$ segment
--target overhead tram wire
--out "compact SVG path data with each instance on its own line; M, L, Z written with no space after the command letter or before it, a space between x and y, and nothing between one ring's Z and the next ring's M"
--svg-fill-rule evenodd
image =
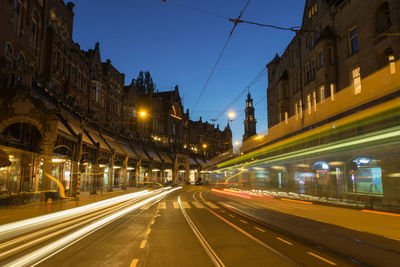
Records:
M223 114L227 112L230 107L244 95L246 91L247 91L257 83L259 79L260 79L264 76L267 71L267 69L268 68L264 67L261 72L257 74L255 78L236 96L218 115L215 119L219 119Z
M178 6L184 8L189 9L202 13L210 15L224 19L230 20L228 19L230 18L223 15L203 9L194 7L184 4L183 3L171 0L162 0L163 2Z
M218 64L231 38L233 33L237 26L237 23L235 23L232 29L226 42L225 42L224 46L219 55L212 69L204 86L201 91L199 96L196 101L194 106L193 107L192 112L194 112L204 92L207 87L210 80L213 75ZM251 0L247 0L247 1L244 7L240 13L237 19L240 20L240 19L244 13L247 8L250 1Z

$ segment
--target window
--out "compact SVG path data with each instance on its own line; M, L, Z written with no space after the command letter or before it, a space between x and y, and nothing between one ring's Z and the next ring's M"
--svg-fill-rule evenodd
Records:
M296 120L298 120L298 105L299 104L295 103L295 110Z
M358 94L361 93L361 80L360 71L360 67L357 67L352 70L352 78L353 82L354 94Z
M395 63L395 59L393 49L390 47L388 47L380 54L379 59L379 68L382 68L387 66L388 64L389 66L391 75L396 73Z
M352 55L358 52L358 35L357 28L353 28L349 33L350 49L350 55Z
M323 85L319 87L320 98L320 102L323 102L325 98L325 90L324 85Z
M311 49L314 48L315 44L314 34L311 33L310 35L310 39L308 40L310 40L310 44L309 48Z
M303 111L302 100L300 100L299 103L300 117L301 119L303 116Z
M333 64L334 62L334 52L333 47L329 47L328 50L328 52L329 64Z
M314 89L313 94L313 103L315 113L317 109L316 102L317 104L317 99L316 92Z
M384 2L378 9L376 15L376 33L382 33L388 30L391 26L392 25L391 20L390 10L388 2Z
M311 80L314 80L316 76L316 60L314 60L316 59L312 60L312 71Z
M311 114L311 106L312 108L311 100L311 96L309 93L307 96L307 102L308 114Z
M21 13L21 4L18 0L14 0L13 25L13 31L18 34L20 29Z
M308 63L305 67L306 77L306 84L307 84L311 81L311 77L310 66Z
M336 84L332 83L330 85L330 92L331 100L334 101L335 99L335 85Z
M323 51L319 51L318 54L318 66L320 69L323 65L324 64L323 59Z
M390 72L391 74L395 74L396 72L395 61L395 57L392 55L391 54L388 58L389 60L390 68Z
M6 54L8 57L12 57L13 55L13 50L10 44L8 43L6 43Z
M37 24L35 20L32 20L31 28L31 32L30 41L32 47L35 48L36 46L36 40L37 28Z
M97 103L100 103L101 95L101 87L98 83L96 86L96 94L95 98Z

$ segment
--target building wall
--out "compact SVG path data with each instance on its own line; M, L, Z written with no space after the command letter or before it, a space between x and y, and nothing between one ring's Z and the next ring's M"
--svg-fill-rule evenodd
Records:
M399 19L400 11L400 2L391 0L385 1L365 1L361 0L347 1L334 0L330 1L316 0L308 0L305 5L302 28L293 39L281 57L277 55L268 65L268 87L267 92L268 100L268 128L285 120L285 112L287 117L296 116L301 116L305 109L312 107L324 99L354 83L352 72L355 68L360 67L361 80L389 63L388 56L392 55L396 61L400 55L400 44L397 36L381 35L399 32L400 23ZM389 8L391 24L387 27L377 26L378 22L382 17L378 9L387 4ZM359 49L352 55L351 50L350 32L356 28Z

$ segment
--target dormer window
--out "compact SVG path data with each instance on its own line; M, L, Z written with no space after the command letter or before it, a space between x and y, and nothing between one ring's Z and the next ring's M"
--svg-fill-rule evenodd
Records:
M310 9L309 8L308 14L308 18L310 19L316 14L318 10L317 5L317 3L314 3Z

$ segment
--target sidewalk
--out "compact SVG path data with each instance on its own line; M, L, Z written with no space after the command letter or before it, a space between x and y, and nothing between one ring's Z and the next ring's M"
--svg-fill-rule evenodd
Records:
M129 188L126 190L120 190L116 189L112 192L103 191L102 194L99 193L91 196L88 192L82 192L79 199L69 199L57 200L45 202L36 202L28 204L19 205L11 206L0 206L0 225L12 222L34 217L44 215L50 213L68 209L93 203L99 201L114 197L121 195L135 192L145 190L148 188L142 187L140 188Z

